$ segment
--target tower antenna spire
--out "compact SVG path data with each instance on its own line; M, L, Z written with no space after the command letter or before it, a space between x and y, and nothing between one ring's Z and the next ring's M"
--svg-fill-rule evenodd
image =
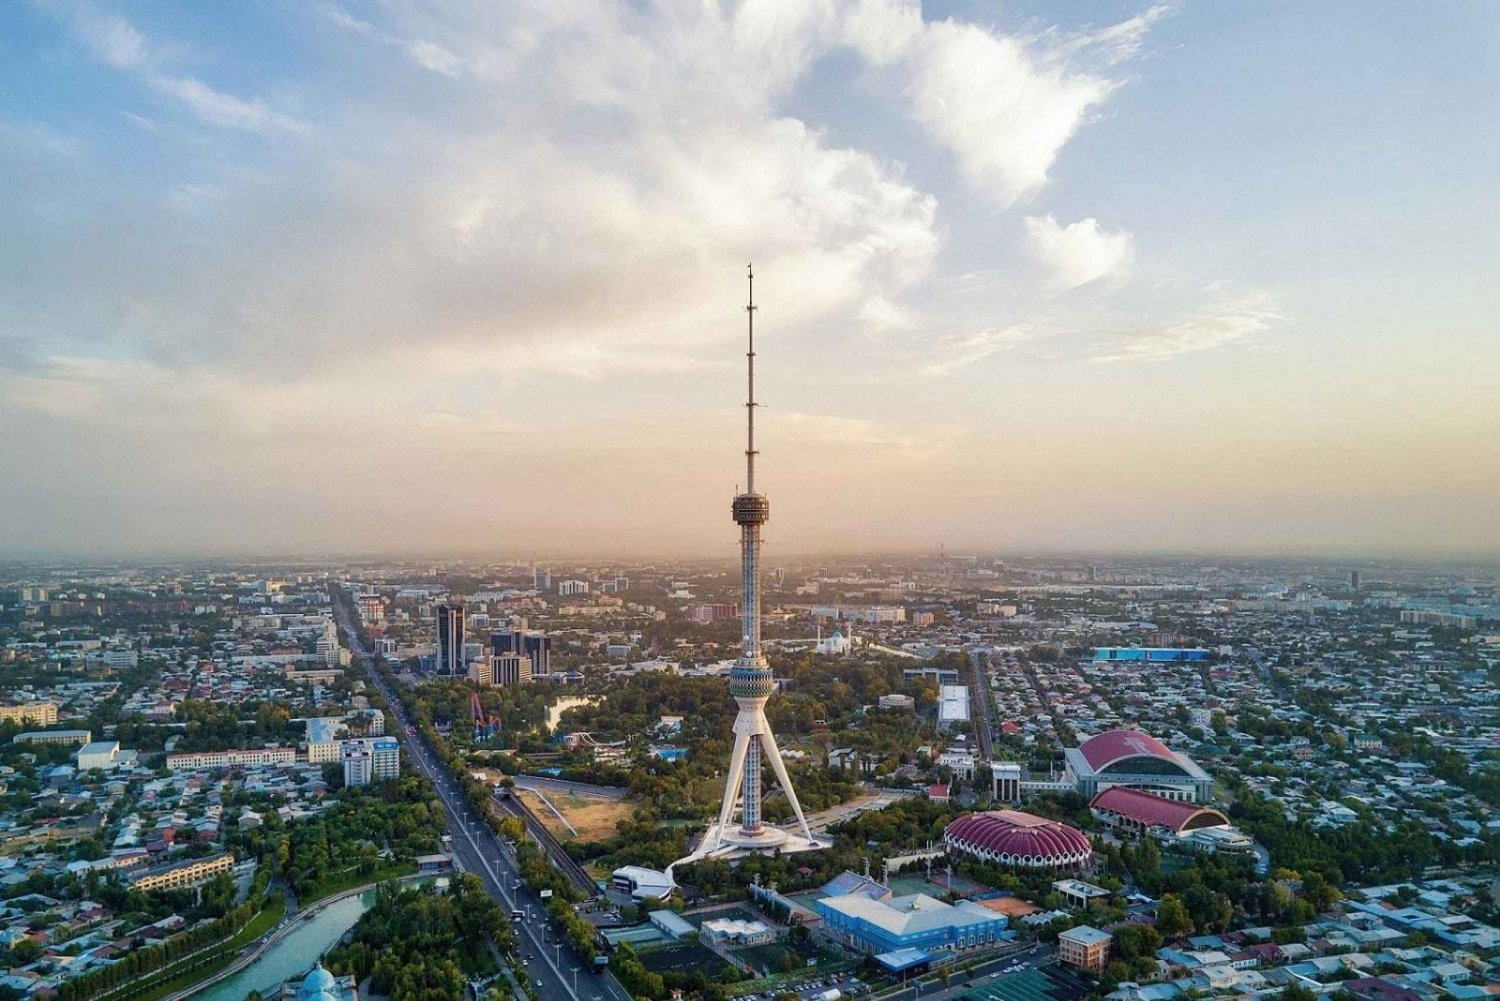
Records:
M746 308L748 333L747 348L747 441L746 456L747 460L746 493L751 494L755 493L754 468L755 457L758 453L755 447L754 433L755 427L754 416L756 405L754 394L754 317L756 308L753 297L753 263L747 265L747 274L749 295Z

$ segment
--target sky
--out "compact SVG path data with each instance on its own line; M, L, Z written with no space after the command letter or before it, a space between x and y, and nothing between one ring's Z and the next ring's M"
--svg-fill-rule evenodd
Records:
M1500 554L1500 196L1500 5L1487 2L1035 3L884 0L513 0L268 0L262 3L21 1L0 6L0 553L657 552L734 555L729 501L742 484L746 264L756 267L759 487L771 498L768 551L1155 551L1459 555Z

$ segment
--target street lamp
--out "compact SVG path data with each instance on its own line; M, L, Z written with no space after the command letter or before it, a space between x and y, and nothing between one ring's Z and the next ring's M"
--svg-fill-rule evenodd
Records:
M561 943L559 940L555 945L556 954L556 958L555 965L560 963L560 953Z
M580 967L574 966L571 968L573 976L573 992L576 998L577 992L577 978Z

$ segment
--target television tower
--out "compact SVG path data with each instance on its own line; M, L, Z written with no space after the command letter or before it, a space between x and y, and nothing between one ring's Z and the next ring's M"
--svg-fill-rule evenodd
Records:
M707 856L729 851L804 850L821 847L809 829L763 709L776 687L761 645L761 600L760 577L761 527L769 520L769 500L755 488L755 449L754 332L753 268L748 268L749 297L748 306L746 487L732 502L732 517L741 529L743 634L741 653L730 673L730 693L740 707L734 725L735 740L718 823L709 831L696 855ZM801 835L762 824L762 767L768 761L793 809ZM731 826L737 802L741 805L739 827Z

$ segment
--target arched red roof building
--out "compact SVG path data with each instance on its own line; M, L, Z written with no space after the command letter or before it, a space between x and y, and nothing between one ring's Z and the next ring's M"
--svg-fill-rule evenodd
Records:
M1157 827L1166 828L1178 834L1207 827L1225 826L1229 824L1227 816L1217 810L1192 803L1177 801L1132 788L1112 787L1097 794L1090 802L1090 808L1094 813L1112 824L1142 829Z
M1016 867L1054 869L1086 865L1092 860L1092 843L1080 830L1061 823L1020 811L1000 810L965 815L950 823L945 830L944 839L948 848L983 860Z
M1078 749L1095 772L1102 772L1117 763L1133 757L1153 758L1181 766L1181 761L1178 755L1156 738L1140 730L1117 729L1101 733L1083 742Z

